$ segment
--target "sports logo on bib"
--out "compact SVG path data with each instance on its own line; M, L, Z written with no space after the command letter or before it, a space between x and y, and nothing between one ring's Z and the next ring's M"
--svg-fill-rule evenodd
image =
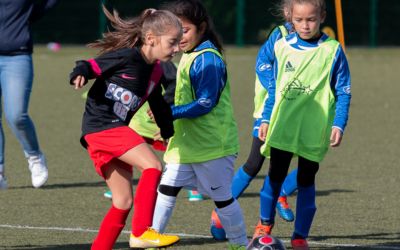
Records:
M308 86L304 85L301 81L296 78L294 80L287 84L283 90L281 90L282 97L287 100L294 100L301 95L310 95L313 91L310 86Z

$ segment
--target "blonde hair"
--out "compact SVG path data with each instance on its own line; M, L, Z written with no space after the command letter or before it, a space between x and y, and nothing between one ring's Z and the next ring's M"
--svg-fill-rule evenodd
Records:
M103 34L103 38L88 44L88 47L100 49L100 55L110 51L125 48L131 48L142 45L144 40L144 35L148 32L152 32L156 35L165 35L171 28L175 28L182 30L181 22L175 15L170 12L165 10L147 9L142 12L139 16L133 18L125 19L125 20L121 18L116 10L113 10L113 15L103 6L104 13L110 22L114 30Z
M325 0L282 0L280 6L279 4L279 9L281 13L280 15L284 18L285 21L290 22L291 22L293 7L294 4L300 4L309 3L313 5L318 9L320 10L320 14L324 13L326 10L326 4Z

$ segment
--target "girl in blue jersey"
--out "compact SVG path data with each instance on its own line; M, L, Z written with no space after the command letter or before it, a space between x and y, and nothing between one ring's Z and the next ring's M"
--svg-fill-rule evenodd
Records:
M258 173L260 171L265 159L265 157L261 154L260 149L265 140L258 137L259 133L259 128L262 121L262 111L266 98L268 98L267 89L270 82L273 78L273 63L274 59L269 51L272 51L276 41L294 31L291 23L288 22L275 28L270 34L268 39L260 49L256 60L256 64L255 68L256 72L255 93L255 109L253 115L255 119L253 125L253 139L250 153L246 162L239 168L234 177L232 187L232 193L235 198L239 198L244 191L248 186L252 180ZM294 221L294 215L287 202L287 197L295 191L297 186L296 180L297 170L296 168L286 178L281 191L277 204L277 211L282 218L287 221Z
M256 73L255 90L255 96L254 100L255 108L253 115L255 119L253 125L253 139L251 149L246 162L238 169L233 178L232 187L232 194L235 199L238 199L249 185L252 180L260 171L266 157L261 154L260 149L263 144L265 138L261 139L258 137L259 129L262 119L262 113L265 101L268 97L267 90L270 81L274 79L273 70L273 63L274 59L272 53L270 53L273 49L275 42L290 33L294 32L292 24L287 21L284 25L280 25L273 29L267 40L260 49L257 56L255 69ZM295 169L285 178L276 207L279 214L285 221L294 221L294 215L287 201L287 197L295 191L297 187L296 179L297 173L297 169ZM224 231L220 227L220 222L217 214L213 211L211 218L211 227L210 231L213 237L218 240L226 240Z
M234 163L239 146L236 123L234 119L230 94L230 87L225 63L222 57L222 46L214 30L210 19L202 3L197 0L178 0L167 4L163 7L180 17L184 31L180 46L184 52L178 67L175 101L172 111L174 122L175 135L170 139L164 158L167 167L161 178L153 223L153 227L160 232L164 231L175 205L177 196L182 187L189 186L197 187L198 192L206 195L212 199L216 205L218 214L225 229L231 249L244 249L248 242L246 235L246 229L239 204L231 195L231 184L234 171Z
M266 140L266 147L262 149L262 154L270 156L270 169L260 193L260 218L253 237L270 233L274 224L275 208L283 180L286 175L293 155L297 155L299 159L297 176L298 190L296 209L296 218L291 243L293 249L309 249L307 239L316 209L315 200L315 176L329 146L336 147L340 145L345 127L347 123L351 96L350 91L350 76L348 64L344 53L339 43L320 31L320 24L326 19L325 0L292 0L283 2L282 9L288 10L288 16L296 32L277 41L273 49L275 81L271 81L268 87L268 95L262 115L263 119L259 133L260 138Z
M179 240L177 236L161 234L151 228L158 184L160 179L162 166L160 162L141 136L127 125L138 109L147 101L152 109L156 123L161 128L161 135L166 141L174 134L171 109L162 97L160 83L164 81L160 61L170 61L179 50L179 44L182 34L182 27L178 18L170 12L151 9L145 10L139 17L128 20L121 19L115 11L113 15L104 8L105 13L115 30L104 34L104 38L88 45L100 49L100 55L93 59L77 61L76 66L70 76L70 83L77 89L81 88L87 83L88 79L96 79L88 93L83 117L81 143L87 149L88 153L94 164L96 172L102 177L113 194L112 205L102 221L99 231L91 247L92 250L111 250L121 231L124 227L133 203L132 229L129 244L131 248L161 247L173 244ZM131 182L133 165L142 173L134 197Z

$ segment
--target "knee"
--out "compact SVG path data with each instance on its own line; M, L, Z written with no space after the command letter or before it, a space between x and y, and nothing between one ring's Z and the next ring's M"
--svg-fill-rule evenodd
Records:
M156 170L162 171L163 167L160 161L158 160L153 160L149 162L147 168L151 168L158 169ZM145 167L144 169L146 169Z
M182 187L178 187L170 186L162 184L160 185L159 186L159 191L160 193L165 195L168 196L176 197L180 191Z
M230 198L230 199L223 201L214 201L215 204L218 209L221 209L228 206L234 202L235 200L234 198Z
M24 113L26 114L20 114L7 116L7 118L6 118L8 122L11 126L21 130L22 129L28 128L29 118L28 114Z
M125 210L131 209L133 203L133 199L132 195L127 196L129 195L120 196L116 195L113 192L113 204L116 208L120 209Z

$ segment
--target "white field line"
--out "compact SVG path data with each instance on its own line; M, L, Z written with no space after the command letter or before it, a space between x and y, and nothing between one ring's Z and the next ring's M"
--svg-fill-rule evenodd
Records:
M23 225L18 225L0 224L0 228L16 229L35 230L61 231L74 232L80 232L97 233L99 230L80 228L57 227L43 227ZM372 246L355 244L347 244L325 243L310 241L308 241L309 245L321 246L342 247L352 247L356 248L367 247L372 247ZM174 233L170 233L176 235L183 237L200 238L212 238L212 236L204 235L189 234L179 233ZM389 250L400 250L400 246L373 246L376 249ZM130 231L125 230L121 232L125 234L130 234ZM290 243L287 240L283 240L284 243Z

